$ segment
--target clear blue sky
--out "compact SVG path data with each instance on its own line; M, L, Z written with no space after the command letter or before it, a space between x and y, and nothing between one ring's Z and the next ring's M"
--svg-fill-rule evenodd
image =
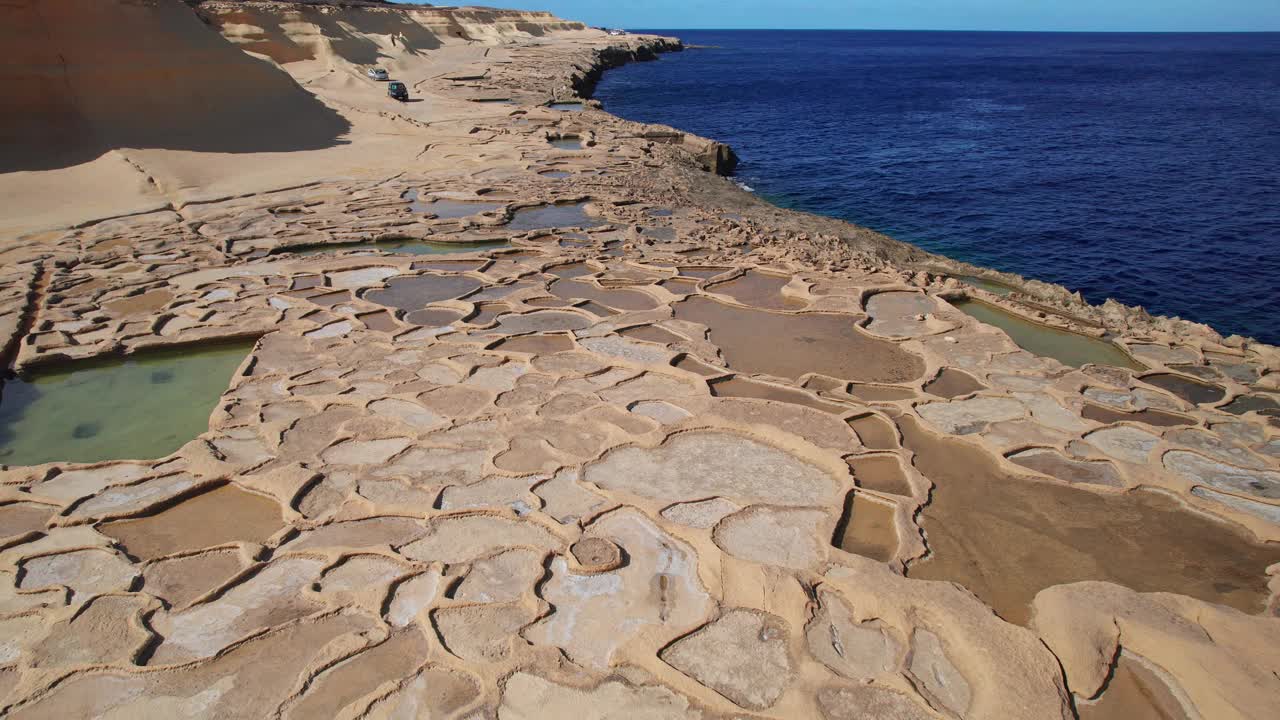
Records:
M473 3L510 8L549 10L562 17L609 27L692 29L697 28L848 29L1179 31L1280 31L1280 0L477 0Z

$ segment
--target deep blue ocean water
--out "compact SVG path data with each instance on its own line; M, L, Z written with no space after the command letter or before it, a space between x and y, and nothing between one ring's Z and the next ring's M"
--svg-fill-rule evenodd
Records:
M1280 34L1099 34L732 31L661 31L692 44L710 46L607 72L596 94L610 112L639 121L662 123L730 143L744 159L736 178L779 205L843 218L957 259L1066 285L1096 303L1110 297L1160 313L1209 323L1225 334L1240 333L1280 345Z

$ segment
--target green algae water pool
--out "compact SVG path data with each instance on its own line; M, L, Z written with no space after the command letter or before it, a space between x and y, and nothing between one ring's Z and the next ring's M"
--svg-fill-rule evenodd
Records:
M965 283L988 291L998 296L1004 297L1012 294L1013 288L997 281L975 276L960 275L956 278Z
M156 351L126 357L86 361L47 370L38 370L27 377L7 379L0 390L0 465L32 465L58 461L85 463L121 459L152 459L168 455L208 429L209 415L254 344L246 342L205 347Z
M1029 321L985 303L974 300L950 301L956 308L982 322L1003 329L1019 347L1034 354L1057 359L1065 365L1076 367L1091 363L1141 370L1146 369L1118 347L1108 342L1072 332L1052 328Z

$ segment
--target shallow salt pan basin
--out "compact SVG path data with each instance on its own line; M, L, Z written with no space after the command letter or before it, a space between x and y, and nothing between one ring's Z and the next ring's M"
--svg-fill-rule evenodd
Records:
M76 363L70 367L33 373L29 378L5 381L0 399L0 465L31 465L57 461L86 463L120 459L151 459L166 456L208 429L209 416L239 366L253 347L249 342L205 348L162 351L124 358Z
M1256 412L1260 414L1275 417L1280 417L1280 398L1269 395L1244 395L1236 398L1221 409L1232 414L1240 415L1250 412Z
M845 412L848 408L839 404L824 402L804 392L781 386L757 382L737 376L726 379L712 382L710 388L713 395L717 397L747 398L760 399L799 405L828 413L839 414Z
M767 309L796 309L805 307L807 302L783 295L782 288L790 283L791 278L759 272L753 270L731 280L709 286L708 291L729 296L741 304Z
M436 302L462 297L481 288L483 284L478 280L465 276L424 274L424 275L393 278L386 283L386 287L374 289L364 293L363 299L373 303L409 312L418 310Z
M893 505L868 498L866 494L854 491L846 500L845 512L833 535L833 545L843 550L882 562L889 562L896 555L898 546L895 523L895 511Z
M1186 401L1193 404L1212 404L1221 401L1225 396L1225 390L1219 386L1169 373L1162 373L1141 378L1144 382L1166 390Z
M582 141L578 138L560 138L550 140L549 143L556 149L576 151L583 149Z
M1039 356L1054 358L1065 365L1077 367L1092 363L1140 370L1147 369L1113 344L1080 334L1047 327L1021 318L982 302L971 300L951 301L956 308L982 322L1003 329L1019 347Z
M710 341L719 347L729 368L745 373L764 373L778 377L797 379L808 373L817 373L833 378L874 383L901 383L918 379L924 372L924 361L898 345L866 334L856 327L853 316L825 313L787 314L725 304L705 297L693 297L674 305L674 318L700 324L710 328Z
M433 215L438 219L455 219L469 217L482 213L492 212L502 208L504 204L439 199L434 201L420 201L416 189L405 192L404 198L410 201L409 209L413 212Z
M931 555L910 565L907 577L957 582L976 594L1008 621L1024 625L1030 620L1030 603L1039 591L1055 585L1092 580L1112 582L1143 592L1173 592L1257 614L1267 605L1267 568L1280 560L1280 546L1259 541L1241 529L1188 510L1180 501L1162 492L1142 490L1119 494L1100 494L1073 484L1067 474L1061 482L1045 481L1010 472L981 449L960 440L933 435L908 415L898 422L908 449L914 452L916 469L936 485L921 518Z
M548 107L553 110L567 112L579 112L583 111L584 107L583 103L579 102L557 102L549 105Z
M337 244L322 244L293 247L281 251L303 256L311 256L329 253L366 250L375 250L393 254L412 255L445 255L506 248L512 246L507 240L478 243L433 243L416 240L398 240L377 242Z
M118 541L130 555L147 560L178 552L185 552L232 542L263 543L284 525L279 505L271 499L245 491L232 484L227 484L187 499L160 512L143 517L107 523L101 527L103 533ZM216 518L217 522L209 522L209 518Z
M553 228L579 227L584 228L597 227L608 223L601 218L588 215L585 210L587 202L556 205L547 205L517 210L507 228L513 231L524 231Z
M1076 702L1079 720L1111 720L1117 718L1132 718L1147 717L1165 720L1189 720L1189 716L1182 701L1161 674L1153 669L1147 662L1126 651L1121 651L1112 674L1101 697L1091 702Z

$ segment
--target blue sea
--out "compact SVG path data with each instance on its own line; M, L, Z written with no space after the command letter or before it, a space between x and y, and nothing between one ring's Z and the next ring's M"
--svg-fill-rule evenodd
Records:
M743 159L736 178L778 205L846 219L953 258L1061 284L1097 303L1109 297L1162 314L1206 322L1225 334L1240 333L1280 345L1280 34L1087 34L841 31L660 31L704 47L607 72L596 94L610 112L637 121L664 123L731 144Z

